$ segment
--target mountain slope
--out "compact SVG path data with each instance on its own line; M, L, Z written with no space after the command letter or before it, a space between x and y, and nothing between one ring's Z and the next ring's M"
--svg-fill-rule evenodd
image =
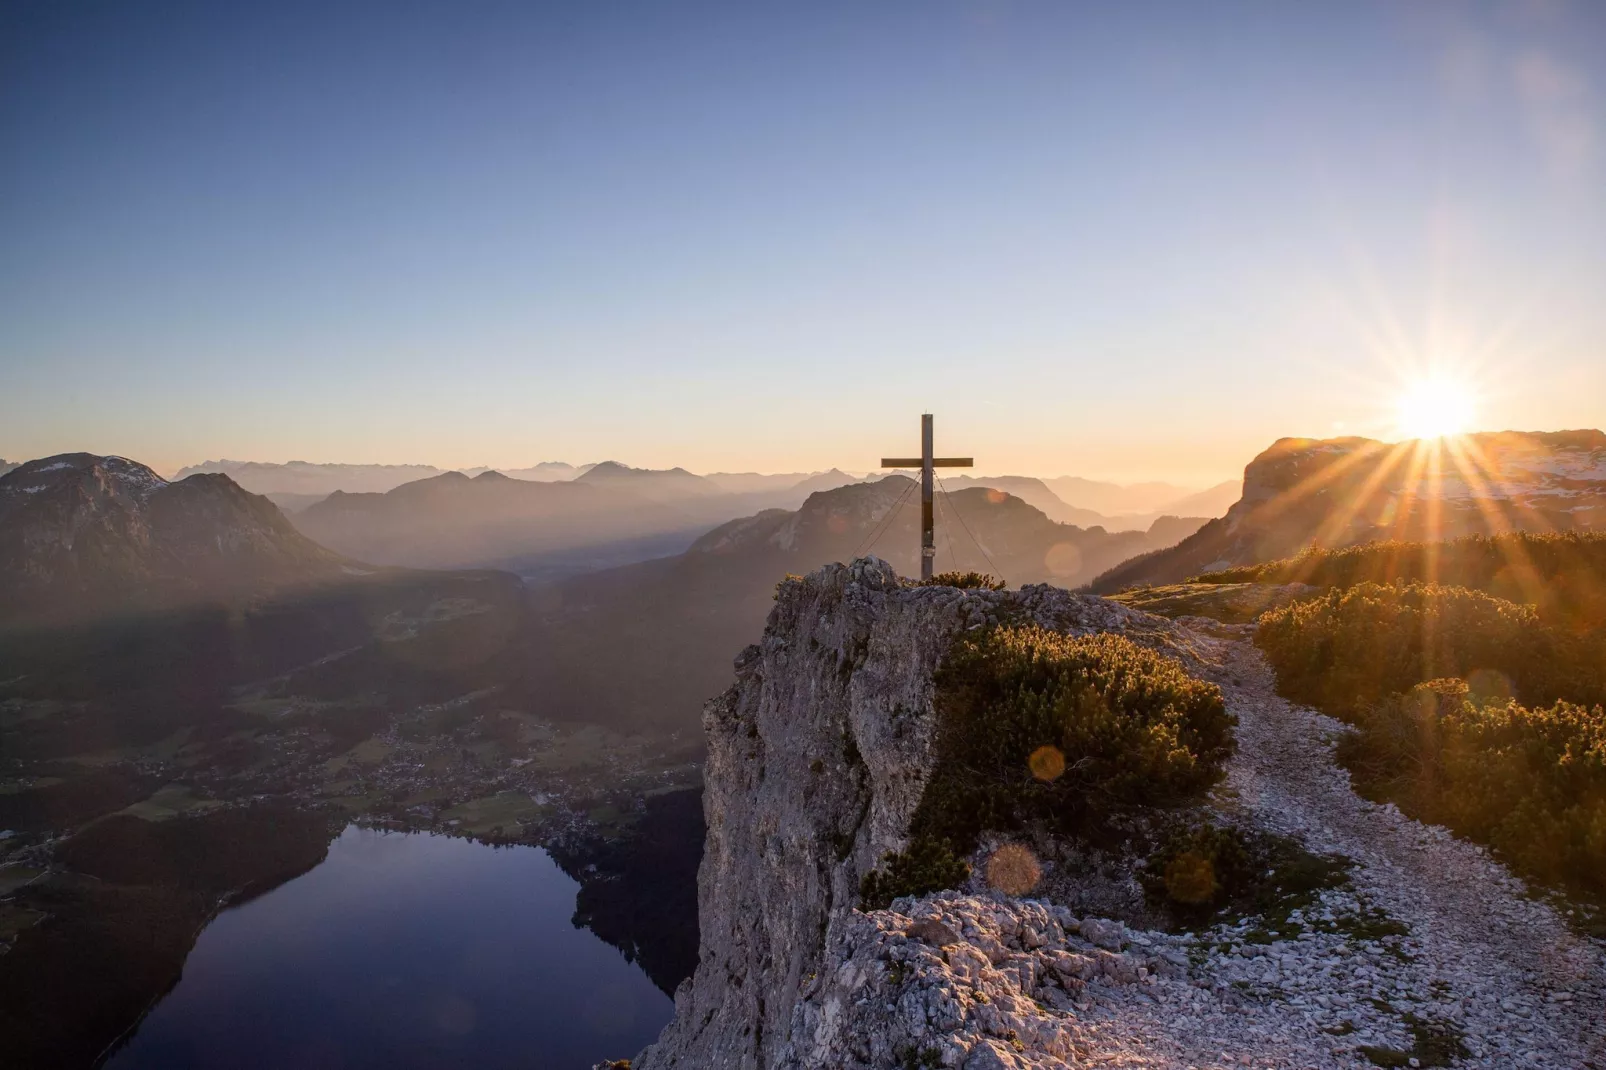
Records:
M720 688L728 675L730 657L761 624L772 605L774 585L784 577L870 552L881 555L904 575L918 574L919 506L915 482L901 475L875 482L855 484L811 495L799 511L769 510L722 525L697 540L685 554L585 575L547 588L536 596L537 638L530 653L527 685L554 716L583 717L621 723L695 726L701 703ZM1107 567L1155 545L1143 531L1114 534L1057 524L1021 499L984 488L972 488L940 498L937 511L937 568L999 572L1012 584L1047 581L1066 586L1080 585Z
M225 475L199 474L169 484L148 468L125 458L66 454L29 462L0 478L0 615L33 623L108 610L230 596L341 576L350 563L298 533L270 501L246 492Z
M496 469L502 474L514 479L541 482L566 481L571 480L587 471L594 466L588 465L576 467L565 462L540 462L533 466L522 468L512 468ZM478 471L470 471L469 475L478 475Z
M538 482L512 479L492 471L473 478L454 472L402 485L384 494L336 493L294 515L295 526L323 545L374 563L436 568L518 563L522 559L670 533L693 531L702 523L698 517L659 502L590 482Z
M710 480L679 467L667 470L636 469L611 461L604 461L576 477L575 482L593 486L626 491L659 503L667 503L724 496L727 492Z
M1071 506L1055 495L1043 481L1037 478L1018 476L989 476L950 475L940 477L950 492L973 487L993 488L1018 497L1057 522L1075 524L1082 527L1106 526L1107 517L1094 511Z
M1444 442L1414 441L1390 444L1362 438L1279 440L1246 466L1242 497L1228 512L1176 546L1126 563L1095 580L1094 590L1110 592L1135 584L1174 583L1205 570L1269 561L1294 555L1307 546L1339 547L1386 539L1427 541L1506 531L1598 530L1606 527L1606 433L1585 430L1548 433L1501 432L1472 435Z
M351 493L384 493L404 484L441 475L447 471L431 465L368 465L295 461L285 463L245 462L224 459L181 468L176 479L200 473L224 473L247 490L270 497L290 511L301 508L336 491ZM488 471L497 471L511 478L537 482L568 481L592 466L577 467L563 462L541 462L531 467L499 470L481 467L464 470L464 474L473 477Z
M787 491L820 474L803 472L782 473L734 472L713 472L703 476L726 493L741 494ZM852 482L851 476L843 482Z
M1242 479L1227 480L1205 490L1167 503L1162 507L1161 512L1175 515L1214 518L1223 516L1242 495Z
M1072 476L1061 476L1043 481L1048 489L1068 505L1113 517L1129 514L1152 514L1164 511L1176 512L1174 504L1191 493L1189 489L1162 482L1153 482L1124 485Z
M785 489L787 495L798 495L798 506L810 494L862 482L859 478L835 468L827 471L816 473L801 479Z
M223 459L181 468L174 478L182 479L195 474L224 473L246 490L262 495L285 494L325 496L335 491L383 493L405 483L442 474L442 470L430 465L367 465L294 461L284 463L246 462Z

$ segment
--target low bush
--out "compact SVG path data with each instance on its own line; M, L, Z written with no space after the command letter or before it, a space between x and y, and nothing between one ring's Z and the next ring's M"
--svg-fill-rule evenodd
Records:
M993 628L959 640L936 674L937 765L914 817L911 832L948 840L960 853L969 853L983 830L1010 832L1040 821L1049 832L1075 834L1122 808L1175 804L1199 795L1219 780L1232 749L1232 719L1216 686L1190 676L1178 662L1112 633L1075 637L1032 626ZM1042 748L1059 751L1060 762L1044 763ZM1059 772L1043 777L1044 765Z
M886 909L894 899L903 896L918 896L934 890L954 887L964 882L970 874L969 864L956 856L945 842L918 838L912 841L908 850L887 855L880 870L868 873L861 883L861 906L865 909Z
M1530 703L1547 704L1560 699L1590 703L1606 699L1598 666L1600 639L1597 635L1565 633L1542 625L1534 608L1466 589L1428 584L1384 585L1364 583L1268 611L1262 618L1255 639L1276 671L1283 695L1347 718L1395 693L1403 693L1425 681L1443 677L1472 678Z
M928 580L913 581L913 586L944 586L965 589L1003 590L1006 585L1003 581L991 575L972 571L949 571L936 574Z
M1212 572L1195 578L1194 582L1210 584L1259 583L1302 583L1322 587L1349 588L1365 582L1384 584L1434 583L1477 590L1514 602L1534 605L1543 620L1556 626L1575 630L1606 626L1606 532L1543 533L1516 532L1491 536L1472 536L1440 542L1377 542L1339 549L1312 548L1292 558Z
M1008 833L1031 827L1059 835L1092 835L1116 815L1140 807L1173 805L1195 799L1219 780L1232 749L1232 719L1216 686L1189 676L1180 663L1111 633L1076 638L1041 628L998 626L959 638L936 675L936 763L911 822L909 851L888 859L885 872L865 879L866 901L888 899L888 881L898 880L899 894L917 894L950 885L902 877L934 868L917 860L959 859L974 849L984 831Z
M1477 695L1460 679L1431 681L1360 710L1353 720L1358 731L1344 742L1339 754L1364 792L1397 802L1409 812L1491 846L1524 872L1543 881L1606 891L1606 710L1562 702L1534 709L1511 700Z

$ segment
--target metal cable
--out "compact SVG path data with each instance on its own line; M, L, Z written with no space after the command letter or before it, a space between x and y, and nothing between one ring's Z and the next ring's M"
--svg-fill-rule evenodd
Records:
M989 566L1000 581L1007 582L1002 570L998 568L974 534L968 527L939 476L936 480L943 496L947 501L948 507L959 521L962 527Z
M876 529L866 541L862 541L859 547L852 555L852 559L857 559L872 549L881 536L886 530L914 488L915 484L912 480L884 517Z

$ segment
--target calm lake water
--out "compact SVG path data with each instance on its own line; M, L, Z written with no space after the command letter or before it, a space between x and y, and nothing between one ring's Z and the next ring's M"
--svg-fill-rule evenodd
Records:
M215 919L200 935L177 986L143 1021L131 1041L105 1064L113 1070L392 1068L589 1068L598 1059L631 1057L654 1038L673 1013L672 1002L614 948L570 924L577 885L538 847L493 848L461 839L421 834L384 833L349 827L332 843L326 861L300 877Z

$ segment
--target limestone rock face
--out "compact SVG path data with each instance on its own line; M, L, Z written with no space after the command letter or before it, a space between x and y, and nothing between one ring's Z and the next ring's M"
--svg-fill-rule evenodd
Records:
M699 880L701 951L696 975L676 995L676 1018L634 1064L641 1070L669 1067L738 1068L840 1065L816 1060L799 1041L798 1028L818 1031L818 1008L803 1015L799 1000L817 987L829 945L840 947L847 927L864 922L853 910L861 878L889 851L900 849L933 763L932 674L954 636L1006 616L1075 634L1120 629L1140 640L1169 645L1170 624L1112 603L1041 585L1011 592L905 587L889 565L872 558L828 567L781 585L761 642L737 658L735 684L703 711L709 746L704 801L708 832Z
M824 1068L863 1070L904 1065L1059 1070L1078 1064L1090 1050L1109 1050L1087 1011L1125 986L1151 987L1162 977L1185 977L1188 958L1180 940L1156 933L1142 942L1105 950L1086 934L1098 925L1121 927L1119 922L1078 921L1063 907L1032 901L946 892L921 898L896 900L891 909L851 915L834 932L821 968L797 1008L789 1041L773 1064L793 1070ZM939 927L955 937L938 946L928 936Z

